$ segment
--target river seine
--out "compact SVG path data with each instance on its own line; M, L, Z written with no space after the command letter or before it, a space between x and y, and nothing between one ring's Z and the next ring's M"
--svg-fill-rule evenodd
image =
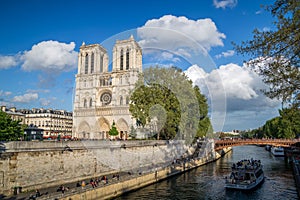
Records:
M124 195L115 199L120 200L145 199L150 200L154 199L159 200L182 200L189 199L193 200L202 199L248 199L259 200L257 199L268 200L287 199L289 200L298 198L291 165L286 162L283 157L273 157L270 152L266 151L264 147L252 146L241 146L237 147L233 147L233 150L217 161L200 167L183 174L175 176L163 181ZM251 158L259 160L262 162L265 176L265 180L262 185L250 192L231 190L227 190L223 187L225 182L224 177L229 175L231 171L231 167L233 163L243 159L251 159Z

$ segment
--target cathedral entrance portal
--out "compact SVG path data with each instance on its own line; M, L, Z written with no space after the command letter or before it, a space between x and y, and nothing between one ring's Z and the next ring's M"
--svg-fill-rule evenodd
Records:
M99 119L100 131L101 139L107 139L109 138L109 134L110 126L108 120L102 117L102 118Z
M116 125L119 132L120 139L125 140L127 140L128 136L128 132L129 128L128 125L124 119L120 119L118 120Z
M80 123L78 128L78 132L77 130L78 134L77 137L81 139L90 139L90 135L91 129L89 125L86 121L84 121Z

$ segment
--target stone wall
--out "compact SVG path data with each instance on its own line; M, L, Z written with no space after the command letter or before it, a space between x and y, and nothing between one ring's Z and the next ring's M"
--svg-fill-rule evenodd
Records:
M110 199L119 196L123 194L146 186L178 174L183 173L187 171L216 160L220 158L228 152L231 151L231 146L213 154L215 155L209 154L205 155L204 157L187 162L179 164L174 165L170 165L149 173L138 176L133 177L130 179L115 183L109 184L105 186L83 190L75 191L65 195L64 197L60 196L55 198L65 200L73 199L71 200L91 200L106 199ZM48 197L42 197L42 199L48 199Z
M73 141L63 142L44 141L42 142L9 142L0 144L0 194L11 194L13 187L22 187L22 191L30 190L74 182L84 179L118 171L130 171L134 173L138 172L141 167L146 168L150 171L156 166L172 162L175 158L179 158L188 151L188 147L181 141L174 141L170 142L166 141Z

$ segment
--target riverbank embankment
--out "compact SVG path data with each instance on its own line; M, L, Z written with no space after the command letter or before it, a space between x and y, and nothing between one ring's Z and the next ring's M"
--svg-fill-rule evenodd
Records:
M146 186L163 180L175 175L178 175L206 164L215 161L220 158L231 150L233 148L226 148L219 152L215 152L215 157L205 157L197 159L191 159L185 162L176 163L172 163L171 165L157 169L155 171L144 174L140 174L131 178L130 179L94 188L85 189L74 191L71 193L62 195L57 198L64 200L81 200L106 199L110 199L121 195L125 193L139 189Z

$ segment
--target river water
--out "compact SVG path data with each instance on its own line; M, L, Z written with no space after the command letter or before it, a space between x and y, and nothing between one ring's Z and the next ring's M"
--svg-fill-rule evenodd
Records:
M124 195L115 199L120 200L144 199L150 200L154 199L159 200L183 200L188 199L192 200L205 199L210 199L214 200L219 199L251 199L256 200L260 199L265 200L271 200L298 199L297 193L292 171L291 165L286 162L283 157L274 157L262 147L254 146L241 146L237 147L233 147L233 150L217 161L208 164L180 175L175 176L163 181ZM243 159L251 159L251 158L259 160L262 162L265 176L265 180L262 185L250 192L231 190L227 190L223 187L225 182L224 177L229 175L231 171L231 167L233 163Z

